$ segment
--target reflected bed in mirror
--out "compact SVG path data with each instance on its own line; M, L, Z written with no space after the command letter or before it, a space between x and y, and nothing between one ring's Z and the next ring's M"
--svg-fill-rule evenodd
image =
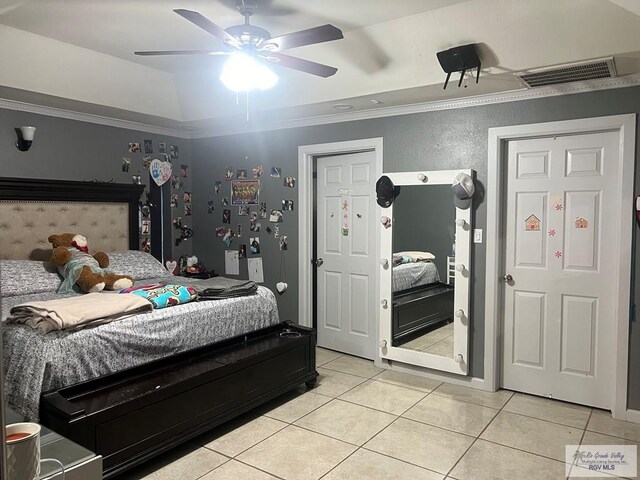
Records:
M471 230L470 209L456 208L452 186L453 180L460 172L473 176L472 170L450 170L446 171L387 173L395 186L400 186L400 192L390 207L382 209L382 215L392 219L389 226L385 226L381 218L380 235L381 254L380 283L380 318L381 358L461 374L467 374L468 339L469 265Z
M448 264L455 255L455 208L450 185L409 185L401 187L401 193L394 202L394 219L392 231L393 256L392 261L392 345L445 357L453 359L453 314L454 292L453 279L448 276Z

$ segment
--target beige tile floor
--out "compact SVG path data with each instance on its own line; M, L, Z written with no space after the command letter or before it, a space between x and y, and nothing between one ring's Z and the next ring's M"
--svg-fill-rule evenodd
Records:
M453 339L453 323L449 323L412 340L402 345L403 348L425 352L444 357L453 358Z
M640 441L640 425L614 420L608 412L508 391L489 393L374 367L372 362L318 348L317 362L320 375L318 386L310 392L300 388L167 454L123 476L122 480L318 480L484 480L488 479L509 480L565 479L564 444L604 444L637 445Z

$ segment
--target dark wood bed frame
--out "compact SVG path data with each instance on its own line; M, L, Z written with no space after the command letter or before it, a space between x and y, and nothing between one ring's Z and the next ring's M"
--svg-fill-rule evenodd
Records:
M430 284L410 288L393 294L392 329L392 346L397 347L426 333L442 323L453 318L454 302L454 286L437 282Z
M40 423L103 456L104 478L111 478L286 392L304 383L312 389L317 378L315 355L316 331L286 322L122 371L48 392L42 393L40 405ZM0 178L0 200L14 200L127 202L129 206L129 248L139 248L138 201L145 186L109 183Z

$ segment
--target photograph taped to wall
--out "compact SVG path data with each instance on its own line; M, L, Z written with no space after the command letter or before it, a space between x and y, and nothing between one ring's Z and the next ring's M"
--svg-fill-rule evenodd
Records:
M184 216L191 216L191 204L185 204L184 207Z
M178 206L178 200L179 202L178 194L174 194L172 193L170 197L170 207L173 208L177 208Z
M293 200L282 200L282 210L285 211L293 211L294 209L294 204Z
M247 257L247 255L246 244L240 244L239 247L238 254L239 259L243 259Z
M288 237L286 236L281 236L279 239L279 244L280 250L288 250Z
M260 254L260 242L259 237L251 237L250 240L250 252L252 255L256 255Z
M281 168L277 167L271 167L270 174L271 177L276 178L281 178Z
M128 152L131 153L140 153L141 151L141 146L139 142L132 142L128 143Z
M270 213L269 220L271 222L278 223L282 223L283 221L283 214L281 210L277 210L273 209Z
M159 142L159 153L166 153L166 143L164 142Z
M249 206L247 205L240 205L238 208L238 215L241 216L247 216L249 213Z
M225 180L229 181L232 180L234 175L233 170L230 166L227 166L225 169Z
M222 188L222 182L220 181L215 181L214 190L215 194L221 194Z
M237 224L237 237L242 237L242 226L241 224Z
M148 170L150 166L152 160L152 156L148 155L146 155L143 157L143 161L142 165L143 169Z
M264 167L261 165L259 166L253 167L252 170L253 178L259 178L263 175L264 171Z
M229 209L225 209L223 210L222 223L229 224L231 223L231 210Z
M238 169L236 174L236 178L239 179L247 179L248 177L248 173L246 169Z
M286 176L283 183L285 187L294 188L295 186L295 178L291 176Z
M233 180L231 183L231 205L259 205L259 195L261 184L260 180Z
M267 206L266 202L261 202L260 205L260 209L259 214L260 218L267 218Z
M213 214L215 210L214 203L214 201L213 200L209 200L208 203L208 208L207 213L209 214Z
M170 145L170 155L171 159L178 159L179 157L179 153L178 146L176 145Z
M123 157L122 160L122 172L128 172L131 164L131 159L127 157Z
M152 154L153 152L152 140L148 139L145 139L144 142L144 153L147 154Z

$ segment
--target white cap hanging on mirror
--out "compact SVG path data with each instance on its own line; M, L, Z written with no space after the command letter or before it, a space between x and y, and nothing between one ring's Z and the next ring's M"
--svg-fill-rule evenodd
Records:
M471 204L471 199L475 192L475 188L473 180L469 175L461 172L456 175L453 181L452 188L454 195L454 203L456 207L463 209L468 209Z
M36 127L30 126L23 126L19 128L20 134L18 139L16 142L16 147L21 151L28 151L32 144L34 138Z

